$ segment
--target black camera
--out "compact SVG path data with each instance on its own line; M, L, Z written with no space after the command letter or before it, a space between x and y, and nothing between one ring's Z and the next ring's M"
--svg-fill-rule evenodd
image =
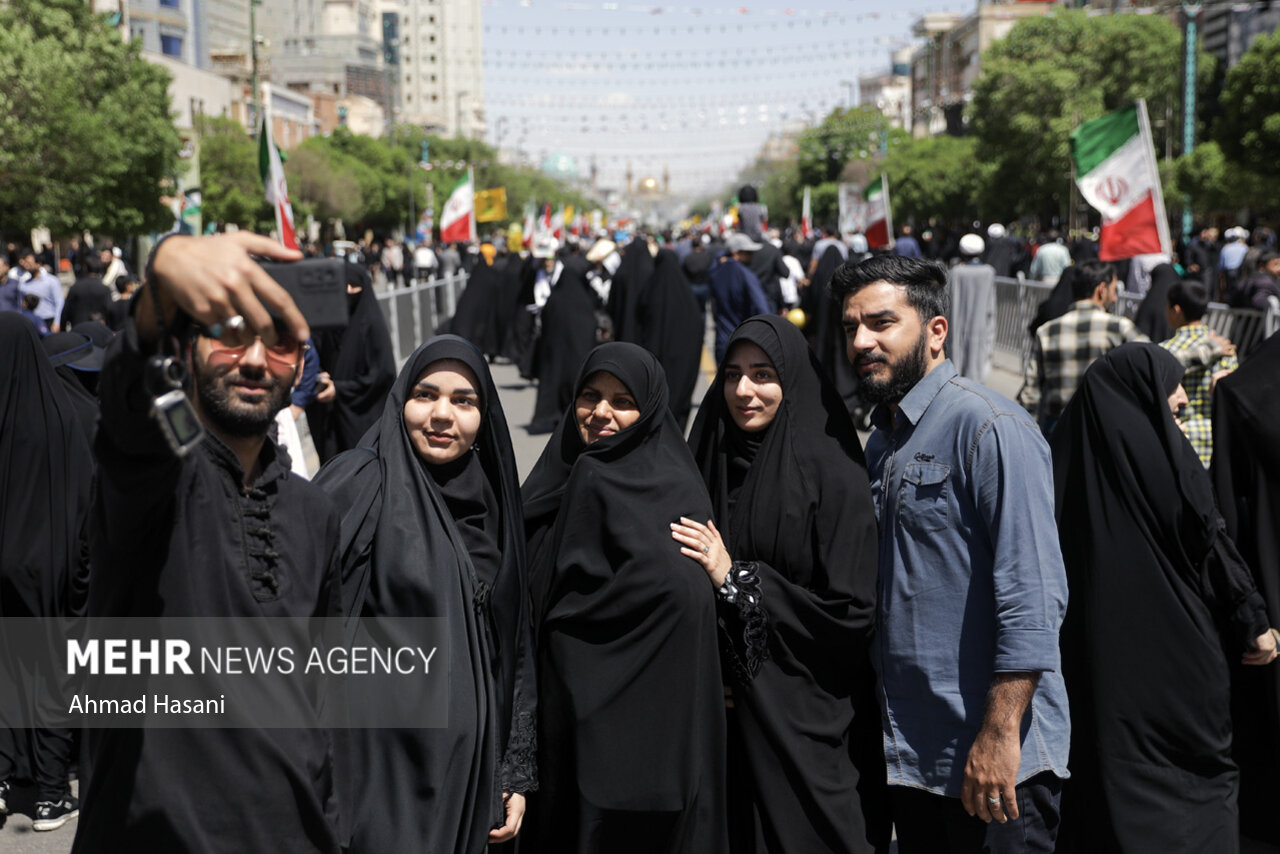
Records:
M260 266L289 293L312 329L344 329L349 323L346 262L340 258L314 258L293 262L259 261Z

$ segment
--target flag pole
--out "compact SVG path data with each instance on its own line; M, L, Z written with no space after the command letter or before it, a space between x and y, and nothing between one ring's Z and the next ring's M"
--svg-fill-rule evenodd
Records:
M1168 257L1173 258L1171 241L1160 175L1154 152L1154 146L1145 99L1139 98L1137 102L1137 110L1140 132L1152 184L1152 197L1155 210L1157 229L1162 250Z
M894 233L890 202L889 183L887 177L887 173L881 172L881 178L882 194L884 202L888 245L892 248L894 245Z
M470 184L473 199L469 216L470 240L475 243L478 239L478 235L475 215L476 203L475 205L476 186L473 173L473 169L469 164L468 169L468 181Z

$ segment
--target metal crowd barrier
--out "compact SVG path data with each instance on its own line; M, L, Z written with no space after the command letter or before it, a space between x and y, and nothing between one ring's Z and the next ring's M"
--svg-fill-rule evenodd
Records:
M1232 342L1243 359L1280 327L1280 306L1273 300L1270 308L1266 311L1249 308L1232 308L1223 303L1211 302L1204 318L1205 324ZM1117 313L1133 319L1145 296L1121 294L1116 309Z
M1040 304L1053 291L1053 286L1042 282L1001 277L995 279L996 287L996 340L993 361L994 365L1022 376L1031 354L1032 338L1028 329Z
M1040 304L1053 289L1052 285L1036 281L996 277L997 323L994 363L1003 369L1022 374L1030 357L1033 340L1028 328ZM1229 307L1221 303L1211 303L1204 319L1208 326L1233 342L1242 358L1246 357L1266 338L1280 330L1280 302L1273 299L1267 311ZM1115 311L1130 318L1134 317L1144 297L1122 293Z
M459 298L467 283L467 275L460 271L450 277L437 279L420 279L408 287L378 293L377 298L390 332L396 364L401 366L420 344L430 338L441 323L453 316Z

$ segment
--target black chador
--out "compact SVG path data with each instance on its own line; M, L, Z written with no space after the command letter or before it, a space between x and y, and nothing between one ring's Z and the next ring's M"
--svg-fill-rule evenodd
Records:
M446 618L448 627L448 727L410 730L353 730L353 854L396 852L475 854L484 850L490 829L504 822L503 792L526 793L536 786L534 747L536 700L522 526L515 462L503 411L484 358L472 344L449 334L426 342L410 357L391 391L369 445L335 458L316 479L342 509L343 600L348 615ZM474 447L453 463L429 464L418 456L405 429L403 409L423 371L439 360L463 361L478 378L482 420Z
M669 412L666 379L656 358L635 344L613 343L597 347L583 364L575 389L600 370L616 376L634 396L640 415L633 425L586 446L571 405L523 488L539 659L539 794L535 851L611 854L715 854L725 851L724 714L716 636L714 592L704 569L680 553L668 527L682 515L702 520L711 518L711 506L684 440Z
M722 642L734 703L730 710L729 775L730 836L733 852L868 852L888 845L882 736L868 648L874 623L877 569L877 529L864 457L852 422L798 329L781 317L762 315L743 322L729 339L728 355L738 341L755 343L771 360L784 393L775 418L763 431L747 433L735 425L726 402L724 365L705 396L689 440L707 487L743 593L735 604L720 602Z

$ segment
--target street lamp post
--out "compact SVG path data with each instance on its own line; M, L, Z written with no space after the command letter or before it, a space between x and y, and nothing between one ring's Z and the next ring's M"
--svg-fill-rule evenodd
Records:
M251 90L250 105L252 113L251 117L255 131L259 123L259 118L261 111L259 99L258 54L257 48L258 44L256 30L256 15L255 10L257 6L261 5L262 0L249 0L250 27L251 65Z
M465 138L462 121L462 100L470 93L464 89L456 93L456 110L457 132L458 138Z
M1195 144L1197 53L1197 42L1198 20L1202 7L1195 3L1183 3L1182 8L1185 18L1184 55L1183 154L1188 156L1193 151ZM1182 231L1184 240L1190 240L1193 223L1193 215L1188 196L1184 196L1184 205L1182 215ZM1173 129L1167 127L1166 134Z

